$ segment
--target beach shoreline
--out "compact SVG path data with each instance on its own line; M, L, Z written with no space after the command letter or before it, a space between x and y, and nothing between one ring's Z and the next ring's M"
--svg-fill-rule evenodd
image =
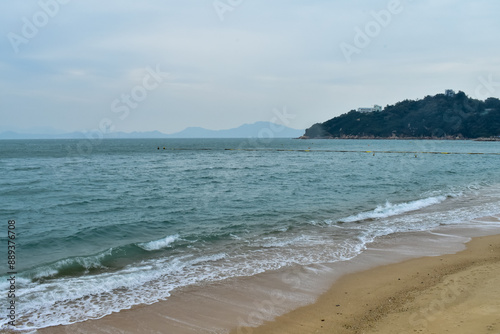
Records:
M473 141L492 142L496 142L500 141L500 137L478 137L470 138L453 136L441 137L396 137L398 136L390 137L361 136L357 135L349 135L342 137L311 137L303 136L292 139L309 140L408 140L415 141L413 140L432 141Z
M176 333L180 334L205 333L369 333L384 325L383 320L399 316L405 325L414 313L412 324L432 323L409 306L405 306L403 301L416 300L420 294L425 295L429 290L436 289L438 295L443 291L439 284L446 284L445 278L473 267L466 264L488 261L498 268L500 261L500 229L497 217L489 217L493 224L488 228L473 230L468 226L442 227L433 231L399 233L381 238L370 244L366 250L354 259L330 264L294 267L249 277L243 277L187 288L174 294L166 300L150 305L140 305L128 310L116 312L103 318L68 325L39 329L36 333ZM392 331L385 329L378 333L413 333L414 326L408 330ZM407 313L397 313L406 307ZM472 236L474 240L465 246Z
M467 245L466 249L455 254L416 258L346 275L342 277L324 294L313 304L300 308L255 328L237 328L230 333L250 333L255 334L270 333L370 333L406 334L411 333L500 333L500 235L474 237Z

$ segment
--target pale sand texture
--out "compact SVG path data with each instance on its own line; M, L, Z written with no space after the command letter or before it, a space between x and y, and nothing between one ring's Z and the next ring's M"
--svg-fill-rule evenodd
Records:
M400 263L383 266L345 276L338 280L329 291L321 296L316 303L295 310L257 328L238 328L232 333L288 333L386 333L390 334L429 333L458 333L476 334L485 333L496 334L500 333L500 235L492 236L475 238L467 244L467 249L456 254L414 259Z

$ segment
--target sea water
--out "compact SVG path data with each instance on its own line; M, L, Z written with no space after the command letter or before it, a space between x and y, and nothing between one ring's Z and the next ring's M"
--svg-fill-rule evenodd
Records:
M478 229L497 223L476 218L500 214L500 145L494 142L453 141L239 139L126 139L120 140L0 140L0 234L0 290L3 296L9 291L7 259L8 220L16 221L16 330L27 330L94 319L141 304L150 304L167 299L178 289L277 270L292 266L350 261L363 252L369 243L390 234L432 230L441 226L460 226L473 220ZM6 311L0 317L1 329L10 329Z

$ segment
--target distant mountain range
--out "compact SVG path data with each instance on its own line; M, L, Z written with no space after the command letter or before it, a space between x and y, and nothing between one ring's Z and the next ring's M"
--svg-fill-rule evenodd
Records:
M211 130L199 127L189 127L179 132L172 134L167 134L157 131L124 133L126 132L115 132L103 134L98 132L94 133L75 132L67 133L49 133L42 131L46 133L23 133L8 131L0 132L0 139L83 139L91 137L100 137L109 139L142 138L297 138L303 134L305 130L299 130L268 122L258 122L251 124L245 124L236 128L221 130Z

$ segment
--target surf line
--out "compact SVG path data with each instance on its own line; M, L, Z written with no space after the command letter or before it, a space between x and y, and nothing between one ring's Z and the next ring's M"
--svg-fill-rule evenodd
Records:
M356 153L399 154L431 154L454 155L500 155L500 152L447 152L425 151L371 151L349 150L322 150L300 149L252 149L230 148L219 149L211 148L167 148L163 147L163 150L170 151L240 151L283 152L297 152L340 153ZM159 146L157 149L160 150Z

